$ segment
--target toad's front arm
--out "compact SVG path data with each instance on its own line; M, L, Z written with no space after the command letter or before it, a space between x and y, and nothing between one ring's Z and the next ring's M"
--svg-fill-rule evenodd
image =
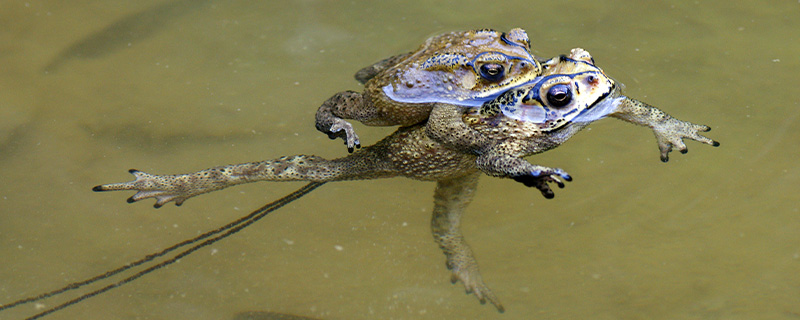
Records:
M699 132L706 132L710 131L710 127L703 125L699 125L677 119L657 108L640 101L627 97L620 101L621 102L613 113L609 114L609 116L635 124L650 127L654 132L661 154L661 159L664 163L668 161L668 153L675 147L682 153L687 153L687 148L683 141L686 138L717 147L720 143L699 134Z

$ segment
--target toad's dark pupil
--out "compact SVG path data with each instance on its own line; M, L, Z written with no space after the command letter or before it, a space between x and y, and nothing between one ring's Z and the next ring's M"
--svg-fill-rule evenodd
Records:
M557 84L548 90L547 95L547 102L554 107L562 107L570 103L572 96L571 90L568 85L562 84Z
M504 66L497 64L491 63L480 66L480 76L489 81L496 82L501 80L504 76Z

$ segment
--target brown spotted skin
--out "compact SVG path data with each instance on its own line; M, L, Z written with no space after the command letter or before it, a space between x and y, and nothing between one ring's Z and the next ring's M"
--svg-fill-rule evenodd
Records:
M472 251L460 232L460 221L466 208L473 198L480 173L503 178L510 178L541 191L545 197L552 198L551 182L563 188L562 179L568 181L572 178L561 169L530 164L523 157L556 148L591 122L554 119L541 123L518 120L499 111L506 107L536 107L535 103L500 97L481 107L467 108L450 104L432 104L428 122L403 127L377 143L342 158L330 160L311 155L297 155L256 162L216 167L188 174L170 175L154 175L135 170L129 171L136 177L133 181L95 186L94 191L137 190L128 202L152 198L156 200L156 208L172 201L179 205L191 197L232 186L256 181L314 181L319 182L373 179L403 176L413 179L437 182L431 226L434 239L444 252L453 283L461 282L468 293L472 293L482 302L489 302L502 313L504 306L484 282ZM654 107L621 95L618 89L602 87L609 83L582 75L569 81L584 81L593 87L571 96L583 105L609 106L608 116L651 128L655 134L664 162L673 147L685 153L684 138L716 146L720 144L699 134L709 130L708 126L697 125L676 119ZM572 64L552 60L544 74L560 76L597 69L587 52L575 49L570 57L584 59L592 64ZM363 99L363 94L339 94L335 101L356 102ZM365 79L381 73L386 68L378 64L359 74ZM613 89L610 94L598 97L587 93L603 89ZM538 87L526 85L509 89L526 93ZM342 103L331 103L332 108L342 107ZM558 81L546 83L548 87L558 85ZM390 57L388 64L396 63Z
M533 79L541 73L541 63L530 54L530 42L524 30L516 28L504 33L486 29L446 33L429 38L415 51L387 58L356 73L355 78L365 85L363 92L347 91L338 93L323 103L316 113L316 128L333 139L342 138L350 151L361 145L352 125L344 119L355 120L370 126L408 126L424 122L428 117L437 97L446 96L457 105L459 99L467 99L473 95L486 95L502 91ZM387 95L387 89L401 96L423 100L417 103L399 101Z

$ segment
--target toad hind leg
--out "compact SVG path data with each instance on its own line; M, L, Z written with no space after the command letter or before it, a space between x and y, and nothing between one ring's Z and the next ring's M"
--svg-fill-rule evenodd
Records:
M156 199L156 209L173 200L177 206L192 197L236 185L260 181L305 181L320 182L357 179L370 179L395 176L398 174L387 168L388 164L377 154L385 150L373 147L344 158L329 160L316 156L304 155L289 156L271 160L215 167L193 173L173 175L155 175L132 169L128 171L136 177L134 181L99 185L93 188L94 191L109 191L132 190L139 191L127 200L130 203L150 198Z
M472 200L477 184L479 173L474 173L459 177L438 181L434 197L434 207L431 225L434 238L444 252L448 269L452 271L451 282L461 281L465 287L467 293L473 293L483 303L488 301L496 307L499 312L504 312L504 308L498 299L483 281L471 249L465 241L460 231L460 220L464 210Z

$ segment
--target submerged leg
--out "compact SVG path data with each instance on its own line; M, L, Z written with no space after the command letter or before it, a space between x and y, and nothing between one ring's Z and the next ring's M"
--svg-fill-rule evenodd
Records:
M452 272L451 282L462 281L468 294L473 292L482 303L489 301L502 313L504 308L498 299L484 283L480 274L477 262L474 257L471 249L465 241L460 231L460 220L465 209L472 199L478 182L479 173L473 173L461 177L438 181L434 197L434 206L431 224L433 236L437 243L444 252L447 266Z
M664 163L668 161L668 153L676 146L681 153L686 153L687 149L683 141L685 137L696 141L718 147L719 143L698 133L710 131L710 127L703 125L699 125L676 119L655 107L649 105L643 102L629 98L625 98L614 113L610 114L610 116L632 123L649 127L654 131L661 154L661 159Z

